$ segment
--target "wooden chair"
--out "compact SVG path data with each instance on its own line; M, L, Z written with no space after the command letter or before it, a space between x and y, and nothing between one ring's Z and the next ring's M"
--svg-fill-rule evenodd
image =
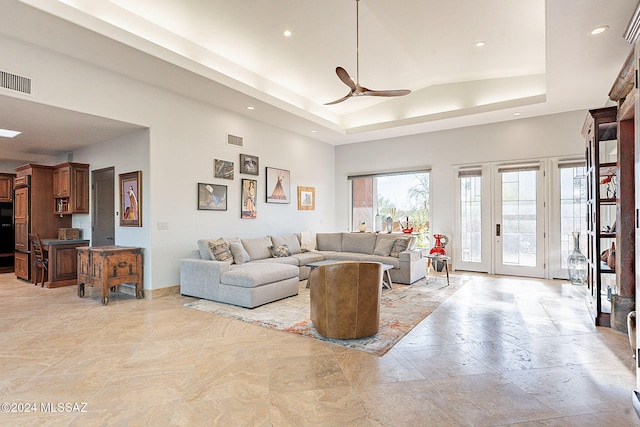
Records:
M36 268L35 286L39 281L39 277L42 277L42 282L41 287L43 287L47 276L48 268L48 260L44 256L42 245L40 238L38 234L30 234L29 237L31 242L32 248L33 263Z
M310 274L310 317L317 331L322 335L329 338L344 339L351 339L371 336L378 333L380 320L380 301L383 271L382 264L371 262L346 262L326 265L314 269Z

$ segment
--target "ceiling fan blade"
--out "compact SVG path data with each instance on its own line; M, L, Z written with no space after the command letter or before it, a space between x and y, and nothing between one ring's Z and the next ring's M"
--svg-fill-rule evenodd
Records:
M412 90L367 90L362 92L362 95L367 96L393 97L408 95Z
M344 101L353 96L353 92L350 92L350 93L343 97L337 100L323 104L326 105L331 105L339 103Z
M351 88L352 92L356 90L356 85L351 78L348 73L345 69L341 67L337 67L336 69L336 73L342 82L346 85Z

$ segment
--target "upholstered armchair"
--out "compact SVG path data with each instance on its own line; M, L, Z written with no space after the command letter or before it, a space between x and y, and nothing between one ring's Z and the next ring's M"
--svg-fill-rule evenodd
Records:
M380 300L383 270L381 263L369 262L343 262L318 267L311 272L309 277L310 291L310 317L317 331L322 335L329 338L344 339L360 338L375 335L379 329Z

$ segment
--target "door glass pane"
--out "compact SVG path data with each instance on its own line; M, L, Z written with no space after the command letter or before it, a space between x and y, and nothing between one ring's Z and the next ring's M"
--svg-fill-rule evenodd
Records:
M530 171L501 172L502 184L502 251L503 257L502 261L504 265L512 265L532 267L536 267L537 225L536 196L537 192L536 185L537 171Z
M567 259L573 249L573 241L572 232L576 231L580 232L580 248L583 253L586 253L587 236L586 235L586 179L584 167L560 168L560 220L561 268L567 269Z
M461 261L466 262L482 262L481 251L481 226L482 222L481 211L481 176L460 177L460 192L461 196L460 205L461 241Z

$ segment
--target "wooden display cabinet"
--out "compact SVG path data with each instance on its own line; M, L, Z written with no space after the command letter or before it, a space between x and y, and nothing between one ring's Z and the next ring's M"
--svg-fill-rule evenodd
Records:
M55 166L53 172L53 181L54 213L63 215L77 213L89 213L89 164L67 162Z
M633 261L635 257L634 239L635 221L633 188L634 170L633 162L634 142L633 133L628 120L620 120L616 106L589 111L582 131L586 142L587 178L587 255L588 261L587 288L587 304L596 326L610 326L619 331L626 332L626 318L629 311L628 305L624 301L633 298L634 280ZM608 260L601 255L607 250L611 251L615 243L615 261Z
M614 225L616 213L616 196L612 191L606 192L607 184L602 184L603 180L613 175L616 180L618 171L615 155L617 151L617 107L609 107L589 111L582 130L586 143L587 206L587 257L588 261L587 274L587 305L596 325L601 326L610 326L611 302L611 287L615 282L615 271L611 269L601 259L602 252L611 247L611 243L615 240L615 232L611 231Z

